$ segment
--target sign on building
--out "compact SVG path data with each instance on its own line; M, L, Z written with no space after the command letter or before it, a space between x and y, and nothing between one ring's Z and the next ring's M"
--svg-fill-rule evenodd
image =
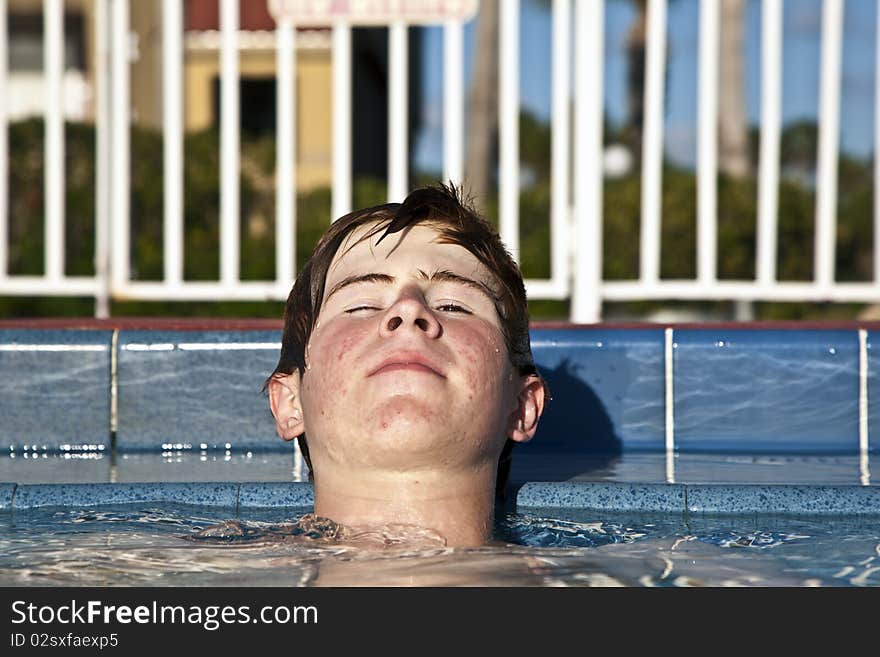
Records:
M394 22L403 22L409 24L438 24L449 20L466 21L474 17L478 7L478 0L269 0L269 9L275 19L286 18L295 25L310 26L325 26L340 21L354 25L387 25Z

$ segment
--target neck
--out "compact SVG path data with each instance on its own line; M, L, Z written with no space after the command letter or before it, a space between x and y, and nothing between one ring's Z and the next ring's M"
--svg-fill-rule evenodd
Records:
M338 468L316 468L315 485L315 514L353 528L389 525L406 525L433 530L443 536L450 547L480 546L489 542L492 537L496 467L494 463L463 472L451 472L435 470L398 472L372 471L367 472Z

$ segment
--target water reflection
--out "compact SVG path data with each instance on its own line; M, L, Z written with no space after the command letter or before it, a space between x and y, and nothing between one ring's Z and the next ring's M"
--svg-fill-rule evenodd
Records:
M508 514L498 519L495 544L479 548L448 548L435 533L410 527L347 528L308 513L285 517L281 511L267 511L260 517L230 520L214 509L203 515L193 508L132 510L124 507L95 510L33 511L8 515L0 526L0 585L16 586L696 586L880 586L880 530L875 522L853 518L692 518L686 521L679 516L615 516L582 512L562 518L541 514Z

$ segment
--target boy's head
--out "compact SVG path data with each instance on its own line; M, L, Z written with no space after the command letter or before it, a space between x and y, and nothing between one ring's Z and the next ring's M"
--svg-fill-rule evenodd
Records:
M279 434L288 441L297 436L311 473L320 471L320 462L419 468L435 458L450 460L460 434L474 432L467 445L479 455L498 454L497 492L504 489L513 445L532 437L543 405L544 383L538 376L530 350L527 301L521 273L494 229L451 187L441 186L416 189L400 204L392 203L353 212L334 222L320 239L293 286L285 310L281 353L278 365L266 383ZM356 443L364 433L372 443L362 446L372 457L357 451Z

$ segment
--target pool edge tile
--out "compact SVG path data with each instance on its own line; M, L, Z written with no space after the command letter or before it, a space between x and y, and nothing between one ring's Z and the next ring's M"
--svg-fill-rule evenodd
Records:
M600 482L528 482L519 488L516 495L516 508L579 508L609 511L650 511L684 513L686 508L685 499L685 486L681 484L621 484Z
M242 483L239 490L238 509L257 508L293 507L310 507L314 505L313 484L306 482L267 482L263 483Z
M880 488L872 486L761 485L747 484L737 485L687 484L687 505L689 513L761 514L852 515L880 515Z
M51 506L88 506L139 503L167 502L202 506L235 507L239 484L230 482L160 483L141 483L30 484L17 486L13 509L20 510Z
M0 511L11 511L15 494L18 485L14 483L0 483Z

